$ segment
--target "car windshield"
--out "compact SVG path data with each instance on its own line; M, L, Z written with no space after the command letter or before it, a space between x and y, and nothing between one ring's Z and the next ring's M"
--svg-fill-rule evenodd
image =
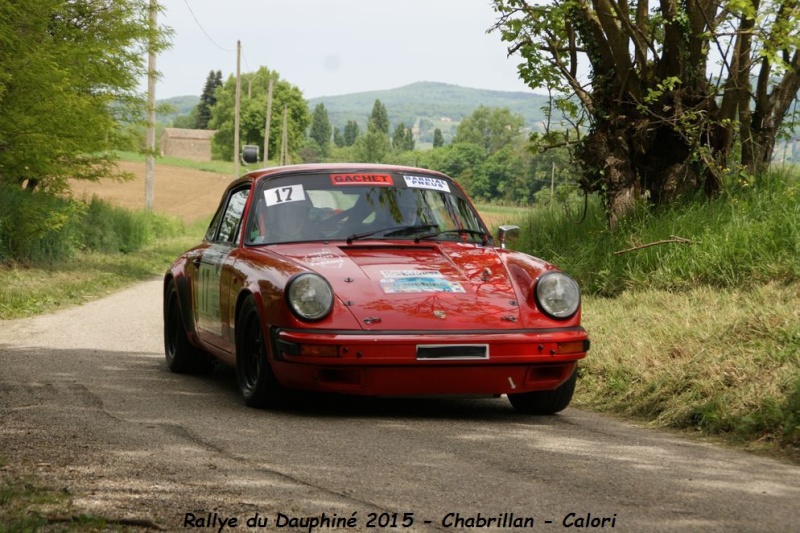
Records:
M450 180L440 177L421 174L412 175L392 172L374 173L333 173L293 174L262 180L250 211L246 239L247 244L268 244L325 240L344 240L348 242L370 239L455 240L469 242L487 242L489 237L480 219L463 194Z

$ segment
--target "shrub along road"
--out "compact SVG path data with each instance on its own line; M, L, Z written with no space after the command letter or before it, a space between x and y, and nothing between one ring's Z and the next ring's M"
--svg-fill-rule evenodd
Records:
M202 378L169 374L163 361L160 281L154 280L79 307L28 319L3 322L0 337L0 444L5 463L0 480L25 479L57 489L67 501L59 505L31 503L31 508L55 521L83 514L122 524L150 524L170 531L212 526L214 530L245 529L249 518L269 530L292 525L309 527L309 517L339 520L340 530L368 530L369 522L395 530L469 529L473 527L506 525L518 530L532 516L538 529L600 525L626 531L794 531L800 518L800 467L638 427L572 408L553 418L516 415L505 399L376 400L309 398L293 409L271 412L246 408L238 396L234 373L221 368Z

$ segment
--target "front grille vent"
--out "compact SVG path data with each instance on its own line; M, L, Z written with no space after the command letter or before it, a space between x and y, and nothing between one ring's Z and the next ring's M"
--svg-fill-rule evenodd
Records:
M489 359L489 350L488 345L473 345L418 345L416 349L416 356L417 360L464 360Z

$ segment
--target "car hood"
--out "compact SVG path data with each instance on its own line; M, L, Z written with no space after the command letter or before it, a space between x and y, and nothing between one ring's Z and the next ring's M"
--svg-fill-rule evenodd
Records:
M337 297L366 330L463 330L512 329L520 327L520 302L506 268L496 249L468 243L436 243L404 244L383 242L345 245L320 245L298 244L281 246L280 253L325 277L331 284Z

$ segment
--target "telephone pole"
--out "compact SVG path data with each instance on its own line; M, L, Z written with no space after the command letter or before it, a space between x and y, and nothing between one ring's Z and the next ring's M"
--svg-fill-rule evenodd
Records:
M156 56L155 47L152 35L149 43L148 60L148 91L147 114L146 150L145 173L145 210L152 211L154 207L155 163L155 96L156 74ZM150 0L150 26L151 34L156 31L157 23L157 4L156 0Z
M264 142L264 167L268 167L269 153L269 145L270 129L272 109L274 79L270 73L269 80L267 102Z
M241 47L241 43L237 39L236 77L235 107L234 142L234 151L233 155L234 167L234 179L239 178L239 165L240 157L239 153L240 131L240 103L241 81L240 69Z

